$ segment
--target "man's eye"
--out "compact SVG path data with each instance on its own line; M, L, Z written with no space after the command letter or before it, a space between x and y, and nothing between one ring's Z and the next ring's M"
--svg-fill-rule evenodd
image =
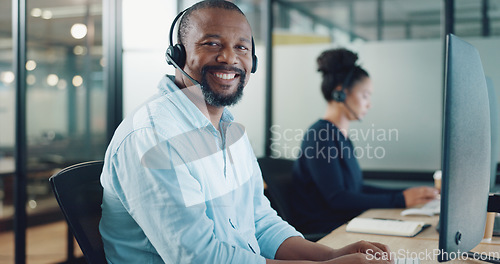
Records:
M245 46L237 46L238 49L243 50L247 50L249 49Z
M209 46L216 46L219 44L215 42L207 42L202 45Z

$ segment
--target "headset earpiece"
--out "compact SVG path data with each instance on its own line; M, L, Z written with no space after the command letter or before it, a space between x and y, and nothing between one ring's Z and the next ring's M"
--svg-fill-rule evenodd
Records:
M256 55L254 54L252 57L252 66L251 73L255 73L257 69L258 60Z
M334 101L341 102L345 102L347 95L346 97L346 92L347 88L351 82L355 69L356 71L356 66L354 66L347 74L345 79L344 80L343 84L342 82L341 90L335 90L335 88L332 92L332 98Z
M257 69L258 60L256 55L255 52L255 45L253 37L252 38L252 66L251 73L255 73Z
M176 23L186 11L187 9L178 14L174 19L171 25L169 33L169 42L170 44L166 52L166 60L169 65L177 66L182 69L185 63L186 58L186 54L184 46L182 44L178 44L174 45L173 42L173 34L174 28Z
M167 62L169 65L173 65L172 61L176 63L178 66L182 68L184 66L186 58L186 54L184 46L181 44L177 44L173 46L172 45L168 47L166 54L166 58Z
M343 87L342 88L341 90L336 90L332 91L332 98L334 101L341 102L345 102L346 96L346 94Z

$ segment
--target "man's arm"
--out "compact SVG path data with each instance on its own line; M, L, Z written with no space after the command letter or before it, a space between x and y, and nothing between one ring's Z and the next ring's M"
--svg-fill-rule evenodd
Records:
M214 231L214 221L207 216L207 206L201 184L185 164L176 165L176 160L183 158L166 142L161 142L164 146L163 156L156 157L159 162L164 163L164 167L152 168L144 166L137 159L136 153L145 153L137 148L146 144L141 142L152 136L144 129L131 136L120 147L121 153L133 153L129 155L114 155L112 159L112 172L107 179L108 189L113 190L119 200L147 238L160 257L167 263L228 263L232 261L240 263L265 263L264 258L245 249L224 242L218 239ZM206 146L199 144L198 150Z
M276 253L275 259L282 260L302 260L323 261L332 259L337 256L335 250L327 246L309 241L301 237L290 237L283 242Z
M333 249L324 245L312 242L305 239L297 234L294 229L276 215L276 213L270 206L269 202L263 193L262 178L256 159L253 167L257 166L255 171L259 174L253 176L256 184L255 188L254 199L256 226L256 234L267 264L280 263L314 263L318 262L329 263L391 263L371 257L367 257L367 253L373 254L377 253L381 254L385 251L388 255L390 251L387 246L377 243L373 243L362 241L354 243L339 249ZM282 235L288 235L279 245L273 246Z
M361 241L351 244L339 249L333 249L321 244L312 242L300 237L290 237L283 242L276 253L275 260L266 260L266 264L283 263L315 263L315 262L330 263L390 263L390 261L386 261L381 258L369 257L367 254L383 256L381 255L385 254L390 257L390 251L388 247L383 244L363 241ZM303 260L301 261L291 261L293 260Z

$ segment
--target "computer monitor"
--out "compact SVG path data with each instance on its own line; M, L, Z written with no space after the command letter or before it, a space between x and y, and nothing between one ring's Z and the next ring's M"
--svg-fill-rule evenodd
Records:
M440 262L456 259L458 254L466 253L478 245L481 241L484 234L490 182L491 160L490 112L487 86L481 60L478 52L473 46L457 37L451 34L447 36L446 47L445 94L443 128L442 178L439 246L440 254L438 258Z
M486 81L487 85L489 101L490 110L490 114L491 140L491 167L490 188L490 192L496 192L495 186L496 182L497 165L499 156L499 152L500 148L499 143L499 121L498 106L497 99L493 82L490 77L486 77Z

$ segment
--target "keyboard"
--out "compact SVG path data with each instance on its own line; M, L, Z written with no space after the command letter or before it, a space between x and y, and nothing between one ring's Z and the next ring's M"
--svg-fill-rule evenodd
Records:
M395 259L395 264L420 264L420 260L419 259L409 258L397 258L399 259Z

